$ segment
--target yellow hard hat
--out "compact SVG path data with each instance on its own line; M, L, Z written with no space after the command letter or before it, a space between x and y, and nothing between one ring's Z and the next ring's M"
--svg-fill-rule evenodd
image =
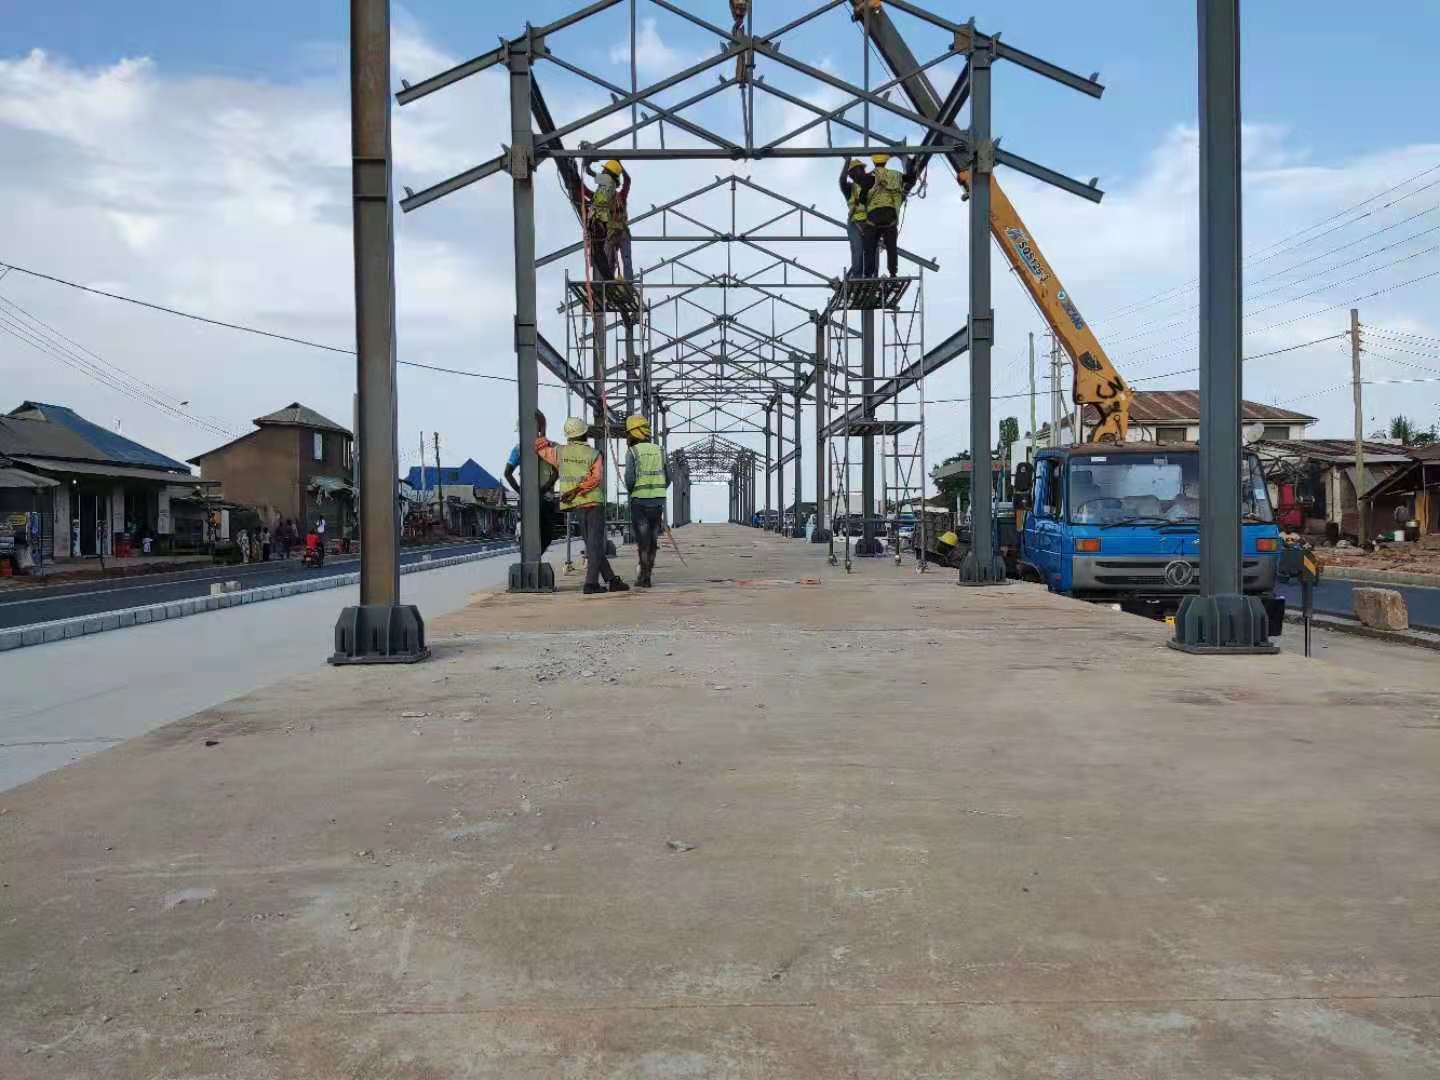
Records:
M627 434L648 438L651 432L650 422L645 417L638 415L632 415L626 418L625 425Z
M872 156L871 160L875 166L883 166L887 164L890 159L890 155L882 153L878 153L873 155Z
M579 439L585 437L589 430L589 425L582 419L575 417L570 417L565 421L564 428L564 433L567 439Z
M619 160L612 159L606 162L603 167L605 171L609 172L614 176L618 177L623 173L623 168Z
M953 531L948 531L939 537L940 542L952 547L958 545L959 541L957 534Z

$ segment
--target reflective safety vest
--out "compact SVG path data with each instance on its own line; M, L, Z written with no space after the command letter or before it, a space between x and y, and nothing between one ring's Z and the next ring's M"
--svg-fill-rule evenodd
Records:
M599 223L608 227L611 223L616 201L616 192L614 187L608 186L599 186L593 194L590 207L589 218L592 223Z
M868 206L871 213L878 209L889 208L897 214L905 198L903 175L892 169L882 167L876 169L874 174L875 183L870 192Z
M629 492L631 499L664 499L667 491L664 456L660 448L652 442L638 442L631 449L635 462L635 483Z
M868 208L864 200L865 192L859 184L852 182L848 200L850 211L850 220L859 223L863 223L867 220Z
M578 487L588 474L593 463L599 455L596 449L582 442L571 442L558 447L557 453L560 465L557 489L561 498ZM597 487L566 503L567 507L575 509L602 504L601 488Z

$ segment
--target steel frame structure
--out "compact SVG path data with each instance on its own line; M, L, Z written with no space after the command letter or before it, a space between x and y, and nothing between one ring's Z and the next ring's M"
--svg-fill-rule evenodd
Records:
M521 446L532 444L540 363L586 400L599 427L609 434L617 423L611 390L623 385L625 401L661 414L668 435L726 436L763 434L767 461L773 432L781 451L765 471L767 509L772 478L790 464L796 506L802 491L801 411L808 402L826 415L816 426L817 503L823 503L826 439L850 429L964 351L970 350L971 445L989 449L990 346L993 339L987 184L976 183L969 211L970 314L965 328L867 388L864 401L845 406L834 420L823 407L826 317L797 290L833 288L833 281L801 261L775 252L772 244L843 240L843 236L806 232L807 220L844 228L844 223L736 174L631 217L632 227L658 216L661 235L635 235L635 241L693 245L638 274L646 327L638 374L633 347L624 364L598 363L588 374L572 349L562 356L539 332L536 270L584 250L582 241L538 258L535 249L535 178L545 161L554 163L573 205L580 205L579 159L613 157L623 161L730 160L860 157L882 152L927 161L942 154L953 168L984 175L1002 164L1095 202L1099 190L999 147L991 131L991 66L1002 59L1098 98L1099 84L904 0L885 0L884 7L827 0L772 30L756 33L752 14L744 29L728 30L669 0L596 0L583 8L501 42L497 48L402 90L395 96L402 107L483 71L503 67L509 80L510 141L490 160L403 198L399 206L408 213L499 173L509 173L512 194L515 276L515 342ZM636 77L635 7L644 4L681 18L718 38L717 53L641 88ZM627 89L555 52L550 39L624 3L631 9L631 86ZM839 8L863 33L863 86L786 53L781 40ZM538 466L534 455L521 455L522 553L511 573L511 589L539 592L553 588L553 576L539 558ZM557 124L541 91L535 70L547 63L609 93L610 103ZM686 205L700 195L726 189L760 194L784 207L775 216L743 230L733 210L728 227L708 225ZM976 507L974 547L960 579L977 585L1004 580L991 540L991 507ZM773 97L813 114L806 124L765 139L756 130L756 93ZM916 59L884 8L899 11L945 33L945 48L924 63ZM693 119L693 108L733 89L739 99L743 133L734 139ZM846 96L840 107L825 109L767 79L762 66ZM617 329L603 308L575 342L604 359L606 338ZM733 62L736 71L678 101L661 103L666 92ZM662 331L667 306L707 313L699 327ZM948 60L964 60L963 70L942 98L929 74ZM769 259L759 272L735 273L729 253L738 247ZM731 472L739 506L757 506L754 481ZM683 447L688 478L703 480L705 452ZM726 268L698 267L694 256L723 243ZM873 494L873 435L863 438L866 489ZM871 82L871 45L890 69L889 81ZM917 130L918 137L894 137L880 129L879 119ZM666 125L698 145L666 146ZM657 126L660 146L640 147L638 134ZM782 328L780 309L804 313L799 324ZM806 134L823 125L825 145L803 145ZM936 263L907 251L907 262L935 271ZM623 126L593 136L595 127L617 116ZM706 306L695 297L713 289L721 299ZM769 303L771 329L753 323ZM784 434L787 405L792 434ZM958 123L968 103L968 126Z

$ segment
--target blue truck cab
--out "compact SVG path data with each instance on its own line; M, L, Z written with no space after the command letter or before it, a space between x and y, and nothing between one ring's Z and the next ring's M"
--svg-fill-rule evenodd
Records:
M1081 599L1119 604L1125 610L1155 618L1173 616L1185 595L1199 592L1200 556L1200 459L1197 445L1129 443L1080 445L1041 450L1023 476L1017 475L1017 490L1029 487L1020 528L1018 561L1022 577L1044 582L1051 591ZM1284 599L1275 595L1281 541L1258 458L1250 453L1242 454L1242 571L1244 593L1263 598L1274 636L1283 628Z

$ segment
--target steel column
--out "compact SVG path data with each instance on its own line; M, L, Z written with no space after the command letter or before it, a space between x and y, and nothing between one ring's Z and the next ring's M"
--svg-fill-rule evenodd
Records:
M857 556L875 556L881 553L882 548L875 536L875 438L871 433L861 436L861 496L862 536L855 549ZM863 420L874 420L876 407L874 397L876 364L876 319L874 310L868 309L862 312L862 403Z
M801 423L802 417L802 397L800 388L803 384L803 376L800 361L797 353L794 362L793 438L794 458L793 464L794 516L791 538L804 538L805 530L801 514L803 464L802 437Z
M1239 0L1198 0L1200 144L1200 319L1201 450L1200 595L1186 598L1177 615L1173 647L1192 652L1276 652L1268 641L1267 617L1260 598L1244 596L1241 561L1242 237Z
M827 444L825 431L828 420L826 390L827 368L827 337L825 320L817 315L815 319L816 331L814 384L815 392L816 442L815 446L816 496L816 528L811 538L814 543L828 543L832 536L828 523L827 497L829 488Z
M977 586L1005 583L1005 569L994 545L993 471L991 449L991 356L994 337L994 319L991 296L990 195L989 174L993 172L995 151L992 137L991 88L994 42L976 43L969 58L971 89L971 127L975 137L972 168L975 176L969 203L969 345L970 351L971 549L964 559L959 574L960 584Z
M764 430L765 452L765 517L763 526L767 531L773 528L772 523L772 459L771 446L773 405L767 403L765 407L765 426Z
M521 535L520 561L509 568L509 589L522 593L554 590L553 567L541 561L539 458L533 449L538 433L534 416L538 406L538 340L535 252L534 141L531 120L533 38L528 35L506 44L505 55L509 84L511 131L510 166L512 189L515 302L514 338L517 366L521 492L520 497Z
M390 0L351 0L351 91L354 265L357 355L357 445L360 485L360 604L343 609L335 626L332 664L413 662L427 657L423 621L416 606L399 604L399 518L395 479L398 474L395 287L390 104Z

